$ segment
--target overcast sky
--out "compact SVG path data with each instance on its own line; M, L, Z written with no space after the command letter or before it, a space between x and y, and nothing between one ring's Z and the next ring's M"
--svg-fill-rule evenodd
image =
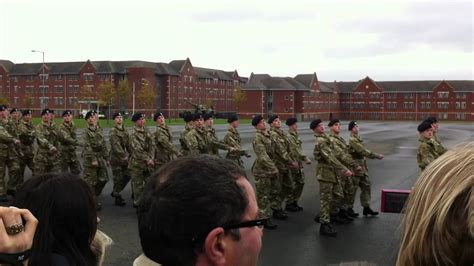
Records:
M347 1L330 0L322 1L278 0L268 1L246 0L232 1L218 0L173 1L89 0L76 1L72 0L51 1L1 0L0 5L0 59L7 59L17 63L42 62L41 54L31 52L32 48L44 51L46 62L53 62L97 60L140 60L156 62L167 62L189 58L194 66L220 69L228 71L236 69L241 76L249 76L251 72L293 77L298 74L316 72L321 81L355 81L368 76L376 80L409 80L474 79L473 26L473 2L460 0L418 1Z

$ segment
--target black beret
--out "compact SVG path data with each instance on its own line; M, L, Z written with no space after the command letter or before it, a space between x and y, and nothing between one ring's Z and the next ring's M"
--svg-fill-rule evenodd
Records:
M258 125L263 118L261 115L258 115L254 116L251 123L252 123L252 127L253 125L254 127Z
M72 111L70 110L65 110L64 112L63 110L62 116L64 117L66 115L72 115Z
M185 115L184 113L183 120L187 123L193 121L193 115L190 113L186 113Z
M52 113L52 110L48 109L50 108L46 108L42 110L41 115L42 116L46 114L48 114Z
M323 122L319 119L316 119L314 120L310 123L310 129L313 130L321 123Z
M271 115L268 120L269 125L270 124L273 123L275 119L279 118L279 116L277 115Z
M119 116L121 116L123 115L119 112L115 113L114 113L112 117L114 119Z
M236 114L233 114L229 116L227 120L228 123L231 123L240 119L238 117Z
M436 117L430 117L426 118L423 122L429 122L430 124L437 123L438 123L438 121Z
M139 113L141 112L133 114L132 118L131 119L132 122L135 122L143 118L145 118L145 114L143 113Z
M328 124L329 127L333 126L335 123L340 123L340 120L338 119L332 119Z
M352 130L354 126L358 125L356 121L351 121L348 126L348 130L351 131Z
M205 113L203 117L204 121L209 120L211 117L212 119L212 114L210 113Z
M286 125L288 126L291 126L298 122L296 118L292 117L290 119L289 117L286 121Z
M203 118L202 114L198 113L196 113L195 115L194 113L193 120L194 121L195 121Z
M27 115L32 114L32 110L28 109L26 109L22 111L22 114L23 116Z
M419 125L417 129L419 133L421 133L431 128L431 123L426 121L424 121L420 124Z
M13 112L17 112L21 111L17 108L13 108L10 110L10 114L12 114Z
M87 120L92 116L96 114L97 114L97 112L93 110L91 110L87 112L84 118L86 119L84 120Z
M153 117L153 121L156 121L160 116L164 116L163 113L159 112L158 112L156 113L155 113Z
M5 105L3 104L1 105L0 106L0 111L4 111L9 108Z

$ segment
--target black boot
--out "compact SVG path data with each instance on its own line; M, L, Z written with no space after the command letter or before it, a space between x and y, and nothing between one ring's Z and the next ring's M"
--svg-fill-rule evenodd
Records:
M265 229L274 230L278 227L278 225L273 223L271 219L269 219L264 225L264 227Z
M347 211L347 214L351 217L355 218L359 216L359 213L355 213L353 209L351 208L350 207Z
M348 220L346 221L352 222L355 220L346 213L348 212L343 209L340 209L338 216L343 219Z
M118 206L125 206L126 204L125 200L119 195L115 197L115 205Z
M378 212L374 211L369 207L364 207L363 211L363 215L366 216L368 215L375 216L379 214Z
M322 224L321 223L320 230L320 235L334 237L338 236L337 235L337 231L332 228L330 224L326 223Z
M335 214L331 214L330 219L331 223L341 224L345 224L350 223L350 221L338 215L340 214L337 213Z
M287 203L285 209L286 210L291 212L295 212L299 211L299 209L297 205L296 206L296 202L291 202L293 203Z
M288 215L281 210L273 210L273 218L280 220L286 220L288 217Z
M303 209L304 208L300 206L296 200L295 203L294 201L296 208L299 210L297 211L302 211Z

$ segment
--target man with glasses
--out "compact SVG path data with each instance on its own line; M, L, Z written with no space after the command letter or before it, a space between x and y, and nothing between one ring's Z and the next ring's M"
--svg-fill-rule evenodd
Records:
M256 265L262 244L262 226L266 224L267 219L259 219L258 209L255 193L243 170L231 161L208 155L196 155L177 159L165 165L157 172L153 174L146 188L144 197L138 210L139 233L142 247L144 253L134 261L134 266L156 265Z

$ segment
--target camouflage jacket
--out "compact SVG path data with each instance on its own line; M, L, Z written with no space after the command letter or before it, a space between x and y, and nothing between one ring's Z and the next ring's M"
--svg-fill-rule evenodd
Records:
M50 150L54 148L58 149L59 147L59 135L57 131L56 126L52 123L49 124L41 123L36 126L35 130L36 134L36 140L38 148L36 152L38 154L40 154L50 159L50 155L55 155L57 158L59 155L59 150L57 152L53 152Z
M189 144L187 142L186 136L189 134L192 129L192 127L189 127L187 124L182 132L181 132L179 141L181 146L181 152L182 156L185 156L189 154L190 152L189 148Z
M328 182L337 183L337 175L343 172L348 170L337 158L333 153L336 149L329 136L324 133L320 134L315 134L316 141L313 153L316 161L318 162L316 168L316 176L318 180Z
M155 164L160 165L168 162L174 159L178 156L179 152L178 151L173 144L172 137L170 129L166 124L162 126L157 126L154 135L154 142L156 147L154 156Z
M204 128L207 136L208 146L209 144L208 149L209 153L214 155L218 155L218 151L219 149L226 150L228 151L230 147L223 142L219 141L216 134L215 129L212 127L207 126Z
M431 139L434 145L436 153L440 156L446 152L447 150L441 143L439 136L435 133L433 133L433 137Z
M290 150L290 145L287 139L285 132L281 129L271 128L270 133L271 138L275 151L273 159L278 169L283 170L288 170L289 164L295 160L291 157L289 152Z
M226 158L233 159L240 159L241 156L244 156L248 154L247 151L243 150L241 144L241 138L239 133L238 130L232 127L229 127L227 132L223 140L223 141L228 147L232 147L237 151L231 152L229 151L226 156Z
M130 143L131 159L130 164L134 167L147 167L147 161L152 160L154 151L153 146L154 145L153 141L153 137L146 128L142 128L134 126L132 133L130 135Z
M257 130L255 138L253 142L253 148L256 155L256 158L253 164L252 169L252 173L255 175L268 175L278 170L273 160L275 153L275 148L270 136L270 133L265 130Z
M204 128L201 128L195 127L185 136L185 140L188 146L189 150L189 154L205 154L209 153L209 142L207 138L207 135Z
M75 156L76 148L78 144L76 129L76 128L73 123L69 124L63 122L59 125L58 129L59 135L59 139L60 145L59 150L61 151L61 155L70 156Z
M359 173L364 173L366 174L368 170L365 158L376 159L378 158L378 154L376 154L365 148L363 144L363 141L359 135L355 135L351 134L351 136L349 140L349 152L356 163L362 166L363 170Z
M425 137L420 136L419 141L420 143L417 152L417 162L421 170L423 171L427 166L429 164L437 158L439 157L439 155L436 151L435 145L431 139L423 138Z
M289 130L287 137L289 144L290 152L290 156L300 163L301 166L301 162L307 160L307 156L303 153L302 148L302 141L299 139L297 131Z
M0 156L4 157L8 156L9 147L12 145L14 145L15 138L9 134L7 130L1 125L0 126Z
M8 119L1 119L0 122L1 126L9 133L9 135L16 139L19 139L18 128L17 124L12 121L14 120ZM5 144L0 146L4 146L1 149L7 150L5 152L10 159L18 158L19 154L19 147L12 143L13 144Z
M129 134L123 125L119 126L114 124L114 127L110 129L109 134L109 141L111 149L110 150L110 158L111 164L118 165L124 165L128 164L128 162L130 151L130 138ZM127 158L127 160L123 159Z
M97 161L104 160L108 160L108 152L103 132L101 127L92 125L88 125L84 130L83 135L83 143L84 147L82 155L86 163L87 162Z
M21 142L21 143L20 147L24 154L33 152L34 145L33 145L36 138L35 128L33 124L31 122L21 121L21 122L18 129L19 129L19 138Z
M331 141L334 145L335 151L334 153L340 162L342 162L346 167L354 169L360 164L357 164L349 153L349 148L345 141L341 136L331 133L329 137Z

